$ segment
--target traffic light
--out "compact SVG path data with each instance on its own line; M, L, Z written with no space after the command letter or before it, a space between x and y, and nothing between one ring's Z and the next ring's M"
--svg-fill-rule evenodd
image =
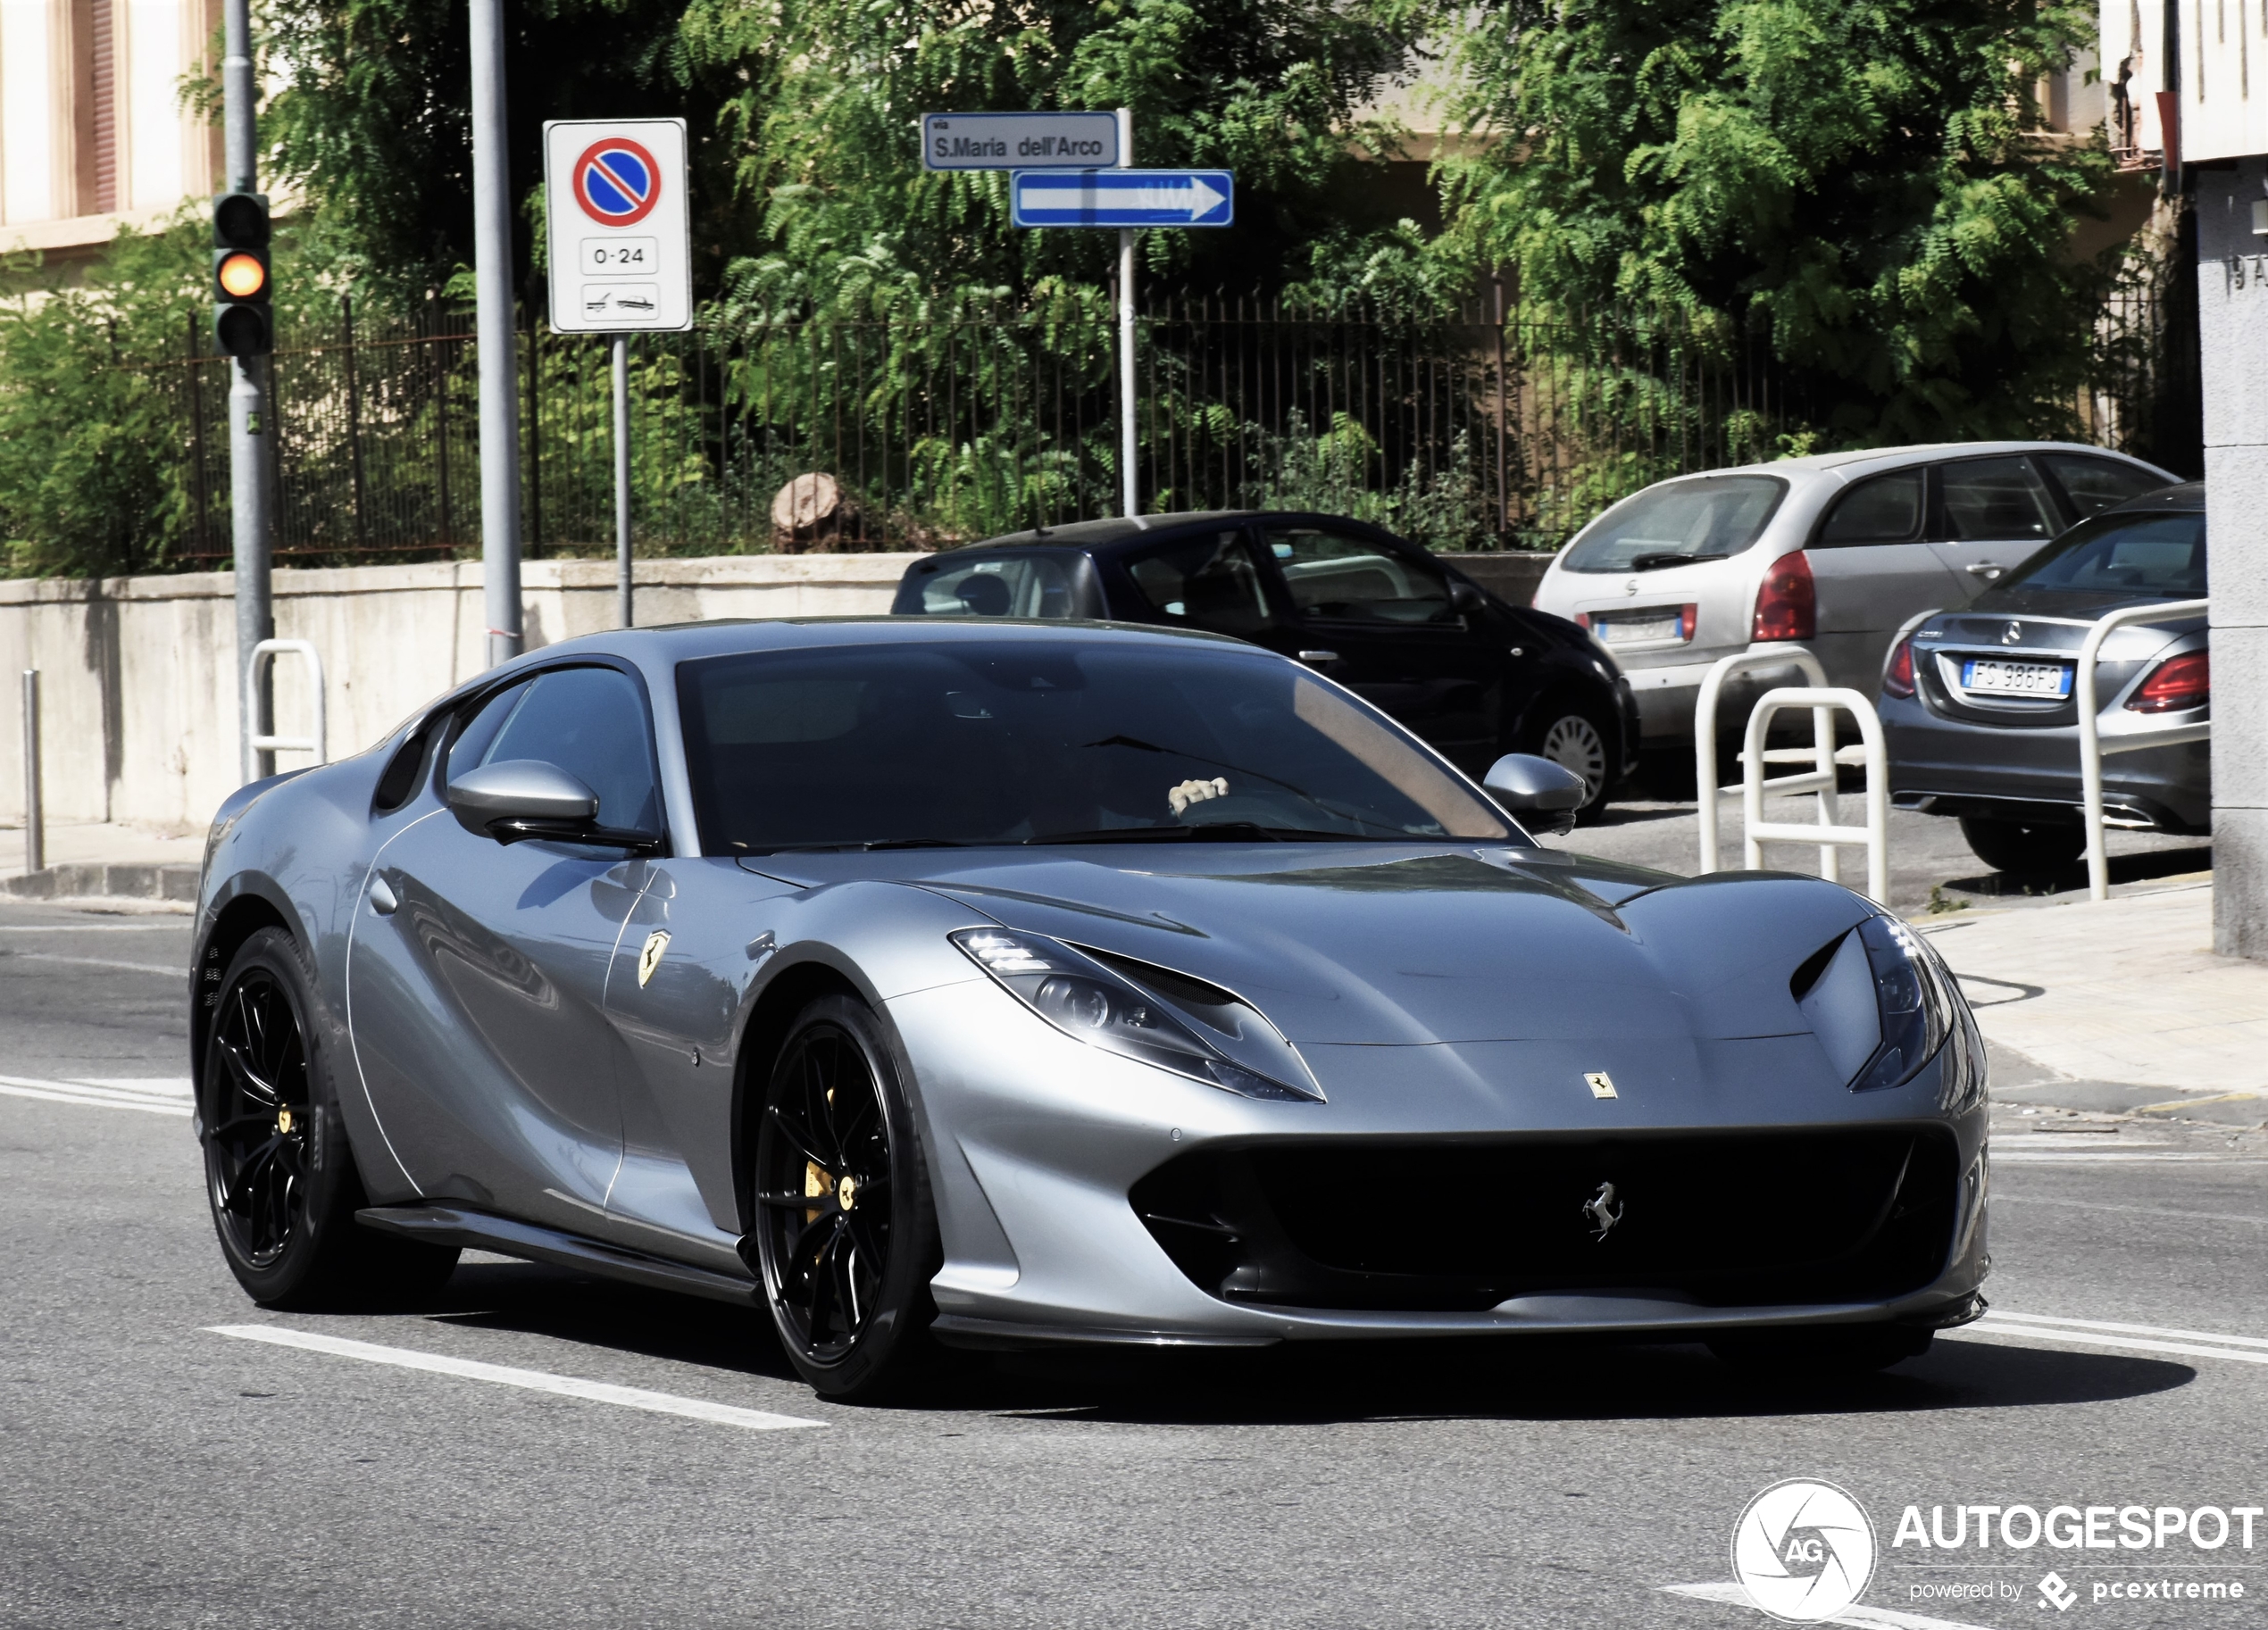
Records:
M219 351L239 358L266 353L273 349L273 328L271 306L270 227L269 201L264 194L232 191L215 198L213 214L214 335Z

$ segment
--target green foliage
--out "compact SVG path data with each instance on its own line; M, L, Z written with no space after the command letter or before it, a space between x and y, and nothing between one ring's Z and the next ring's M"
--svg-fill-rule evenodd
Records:
M1430 548L1460 551L1486 547L1488 513L1470 437L1457 431L1438 466L1428 475L1414 459L1405 465L1399 482L1381 488L1379 445L1364 426L1344 412L1335 412L1329 428L1313 432L1302 413L1293 411L1281 435L1248 426L1254 442L1252 507L1335 513L1372 522Z
M2036 432L2050 428L2081 378L2101 271L2066 258L2072 228L2102 197L2110 172L2103 147L2040 139L2030 87L2092 39L2095 12L2067 0L1606 0L1564 9L1546 0L1487 0L1458 32L1455 114L1506 137L1445 168L1452 229L1440 251L1471 262L1516 267L1527 297L1578 320L1614 311L1671 314L1730 344L1760 336L1781 363L1790 416L1845 445Z
M79 283L53 289L36 254L0 259L0 530L12 575L106 576L162 568L188 531L193 503L188 424L180 408L188 382L185 360L193 344L210 357L210 227L201 211L185 210L168 229L145 237L123 229ZM331 297L292 274L298 265L296 246L288 233L275 246L280 288L297 288L279 305L279 319L291 323Z

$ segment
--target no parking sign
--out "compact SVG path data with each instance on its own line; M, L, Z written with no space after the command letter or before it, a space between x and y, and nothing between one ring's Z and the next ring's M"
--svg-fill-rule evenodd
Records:
M680 330L691 328L688 221L686 196L686 125L682 120L548 121L544 128L551 324L560 333Z

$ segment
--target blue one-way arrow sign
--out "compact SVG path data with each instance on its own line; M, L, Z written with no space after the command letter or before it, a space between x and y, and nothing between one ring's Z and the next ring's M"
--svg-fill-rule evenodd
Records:
M1086 227L1127 229L1162 227L1227 227L1234 218L1233 176L1226 170L1016 170L1011 179L1013 224L1018 227Z

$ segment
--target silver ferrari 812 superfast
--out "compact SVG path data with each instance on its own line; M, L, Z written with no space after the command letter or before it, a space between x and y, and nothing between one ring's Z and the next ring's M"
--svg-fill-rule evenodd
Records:
M1682 879L1538 846L1582 791L1557 765L1509 755L1478 786L1382 712L1291 660L1225 637L1096 624L872 619L704 624L572 639L499 667L437 701L360 757L244 787L214 821L200 894L192 996L198 1136L228 1264L261 1303L331 1306L433 1287L470 1246L763 1308L797 1370L822 1393L867 1397L922 1374L936 1348L1080 1343L1249 1346L1291 1341L1575 1333L1707 1343L1730 1359L1851 1369L1897 1362L1982 1310L1987 1193L1983 1045L1939 957L1897 918L1836 884L1757 872Z

